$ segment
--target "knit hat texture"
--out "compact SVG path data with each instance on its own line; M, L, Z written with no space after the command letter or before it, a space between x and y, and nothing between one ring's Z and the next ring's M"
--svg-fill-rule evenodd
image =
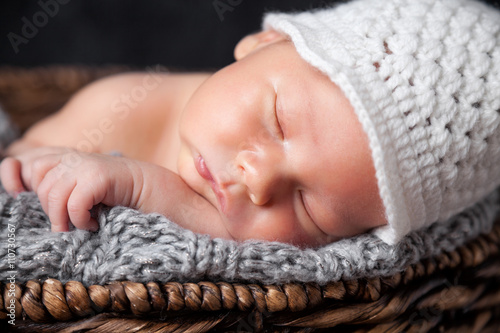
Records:
M295 14L271 13L264 17L263 29L273 29L288 36L303 59L324 73L339 86L352 105L369 139L380 195L385 206L388 225L374 229L375 234L389 244L394 244L411 231L448 219L479 201L497 188L500 183L500 12L479 1L467 0L357 0L334 7Z

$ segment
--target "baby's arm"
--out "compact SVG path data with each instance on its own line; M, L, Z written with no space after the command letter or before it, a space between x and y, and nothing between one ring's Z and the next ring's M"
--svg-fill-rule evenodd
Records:
M92 153L83 153L69 148L51 147L43 147L30 150L14 158L6 158L0 165L0 179L8 192L18 192L22 189L31 190L37 193L43 208L51 221L53 231L68 231L68 221L80 229L97 230L98 224L91 216L89 210L94 206L100 203L110 206L126 206L137 209L145 213L158 212L184 227L196 232L207 233L214 237L229 238L216 208L186 185L178 175L162 167L153 164L125 158Z

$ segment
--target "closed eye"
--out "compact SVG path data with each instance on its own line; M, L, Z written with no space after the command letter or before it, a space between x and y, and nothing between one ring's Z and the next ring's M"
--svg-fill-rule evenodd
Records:
M281 139L284 139L284 133L282 125L281 121L280 123L279 112L278 96L276 93L276 96L274 106L275 124L277 134L279 135Z
M310 212L308 208L308 206L304 198L303 191L301 190L299 190L300 199L303 206L303 208L307 215L310 220L314 223L315 223Z

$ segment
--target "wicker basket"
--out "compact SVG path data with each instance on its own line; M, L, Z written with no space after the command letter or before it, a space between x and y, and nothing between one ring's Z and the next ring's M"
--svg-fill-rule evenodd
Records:
M186 283L170 282L166 283L150 282L146 284L124 281L86 287L76 280L64 284L57 280L33 281L15 285L15 297L10 296L13 286L0 284L0 323L2 331L35 332L231 332L331 332L333 326L335 332L500 332L500 219L489 234L480 236L458 249L420 262L393 276L334 282L323 285L311 283L289 283L281 285L267 285L232 283L216 281ZM0 100L22 130L59 107L81 86L101 76L123 71L124 67L91 68L54 67L29 69L0 68ZM16 326L8 324L8 307L13 301L15 305Z

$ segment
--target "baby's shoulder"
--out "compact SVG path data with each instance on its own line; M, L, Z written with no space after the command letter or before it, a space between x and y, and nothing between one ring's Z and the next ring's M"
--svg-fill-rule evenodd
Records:
M86 97L92 96L95 102L104 101L107 103L111 102L110 107L126 104L130 107L135 108L151 102L153 107L155 102L165 106L165 101L174 104L185 104L192 94L203 81L211 75L210 73L173 73L158 71L146 71L144 72L131 72L116 74L99 79L84 87L77 95L82 95Z
M136 126L142 123L156 123L160 120L165 121L176 113L182 110L194 91L210 74L204 73L177 73L173 74L166 72L146 71L144 72L132 72L116 74L99 79L86 86L74 95L59 114L62 118L75 120L81 117L92 121L96 118L110 117L119 119L122 125L129 122Z
M101 151L120 150L124 155L142 160L151 161L159 148L162 138L169 137L177 132L177 122L182 111L193 93L198 87L210 74L202 73L135 72L110 76L96 81L82 90L77 97L76 110L91 101L92 106L85 105L86 113L85 117L90 118L90 124L86 127L103 128L102 132L107 133L101 144Z

